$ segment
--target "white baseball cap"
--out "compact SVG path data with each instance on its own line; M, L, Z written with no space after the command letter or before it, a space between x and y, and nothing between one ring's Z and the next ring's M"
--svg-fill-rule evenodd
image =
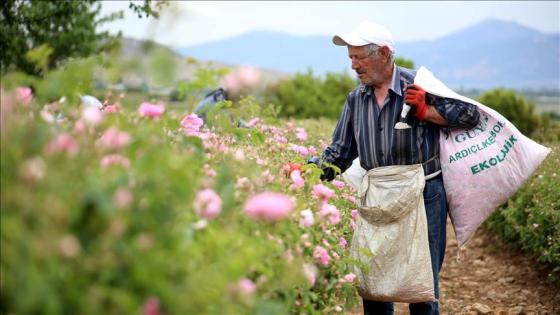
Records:
M332 40L335 45L344 46L348 45L353 46L364 46L370 44L374 44L380 46L387 46L392 51L394 51L394 43L393 38L389 30L385 26L367 21L363 21L353 30L349 33L341 34L335 34Z

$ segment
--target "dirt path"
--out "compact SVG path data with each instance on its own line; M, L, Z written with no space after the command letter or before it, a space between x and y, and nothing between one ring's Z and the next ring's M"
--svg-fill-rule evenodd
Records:
M441 284L440 313L453 315L458 314L469 314L522 315L540 314L560 315L560 289L548 284L545 279L546 273L539 269L533 261L524 254L507 247L495 236L483 228L479 229L473 238L460 253L460 260L457 261L458 246L450 222L448 222L448 242L445 261L440 277ZM396 303L395 314L408 314L408 308L407 304ZM354 315L363 314L361 307L347 313Z

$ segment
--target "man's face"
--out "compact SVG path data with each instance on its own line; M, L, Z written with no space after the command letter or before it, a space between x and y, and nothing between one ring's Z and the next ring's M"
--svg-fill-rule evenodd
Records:
M352 63L352 69L355 70L361 83L368 85L376 85L381 84L383 79L382 75L384 68L384 61L382 56L373 55L373 56L368 55L369 50L368 46L348 46L348 55Z

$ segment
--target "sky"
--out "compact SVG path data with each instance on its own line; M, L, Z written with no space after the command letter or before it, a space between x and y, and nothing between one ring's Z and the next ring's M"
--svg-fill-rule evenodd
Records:
M124 9L125 19L104 25L102 29L115 33L121 29L124 36L139 39L150 39L175 48L215 41L253 31L277 31L297 35L331 35L342 32L348 32L363 20L368 20L385 25L390 29L396 42L402 42L437 38L467 27L489 18L514 21L546 33L560 33L560 1L393 1L359 2L344 1L306 1L302 2L272 1L230 1L226 2L196 1L169 1L170 5L164 10L159 20L139 18L128 7L130 1L102 1L102 15Z

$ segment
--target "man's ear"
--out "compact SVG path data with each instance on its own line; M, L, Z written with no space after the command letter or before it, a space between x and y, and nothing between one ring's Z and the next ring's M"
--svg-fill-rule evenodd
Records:
M379 53L385 60L389 61L390 57L389 59L391 53L389 47L385 46L383 46L378 49Z

